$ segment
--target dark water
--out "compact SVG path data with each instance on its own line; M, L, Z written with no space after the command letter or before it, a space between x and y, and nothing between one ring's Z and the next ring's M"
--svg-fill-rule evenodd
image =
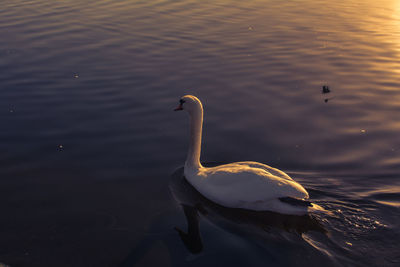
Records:
M4 0L0 7L0 237L0 263L12 266L183 266L209 266L213 264L237 266L364 266L398 266L400 261L400 138L400 2L396 0L366 1L349 0L331 1L316 0L200 1L189 0L153 1L70 0L48 1ZM208 162L259 161L285 170L309 191L312 201L330 212L307 218L291 218L272 215L262 223L248 215L235 215L210 205L188 189L179 176L186 154L188 134L188 121L185 114L172 112L180 96L188 93L196 95L204 102L205 114L202 160ZM323 85L329 86L331 93L321 94Z

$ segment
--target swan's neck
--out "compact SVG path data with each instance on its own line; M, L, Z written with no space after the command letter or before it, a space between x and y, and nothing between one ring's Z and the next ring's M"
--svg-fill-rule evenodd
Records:
M203 112L202 108L201 108L189 114L190 116L190 139L189 148L185 164L185 168L193 170L197 170L203 167L200 162L202 132L203 116Z

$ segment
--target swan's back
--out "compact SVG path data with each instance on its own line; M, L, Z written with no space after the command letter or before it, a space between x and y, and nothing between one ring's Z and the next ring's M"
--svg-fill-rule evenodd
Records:
M254 168L258 168L262 169L266 171L272 175L285 179L293 181L293 179L288 175L284 172L280 170L264 164L257 162L249 161L246 161L242 162L236 162L235 164L252 167Z

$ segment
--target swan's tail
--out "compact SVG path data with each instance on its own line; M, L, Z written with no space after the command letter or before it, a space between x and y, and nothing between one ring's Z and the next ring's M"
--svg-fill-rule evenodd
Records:
M312 205L313 204L309 201L303 199L299 199L290 197L283 197L279 198L280 201L290 205L295 206L311 207Z

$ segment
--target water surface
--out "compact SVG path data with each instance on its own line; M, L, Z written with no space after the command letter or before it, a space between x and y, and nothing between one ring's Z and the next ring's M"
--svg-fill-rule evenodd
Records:
M0 123L0 205L2 212L0 223L0 262L12 266L116 266L122 264L177 266L206 266L218 258L218 263L240 266L273 266L309 264L395 266L399 264L400 216L400 120L400 2L395 0L371 1L342 0L338 1L309 0L197 1L192 0L160 1L81 1L5 0L0 8ZM185 229L187 223L184 210L170 191L170 181L185 160L188 136L188 120L185 114L171 112L181 96L189 93L200 97L205 109L202 160L208 162L259 161L286 171L309 191L312 201L331 213L314 215L329 235L312 230L302 233L273 227L270 232L233 223L233 229L199 212L199 229L204 249L196 255L187 249L174 227ZM323 85L329 86L331 93L322 94Z

